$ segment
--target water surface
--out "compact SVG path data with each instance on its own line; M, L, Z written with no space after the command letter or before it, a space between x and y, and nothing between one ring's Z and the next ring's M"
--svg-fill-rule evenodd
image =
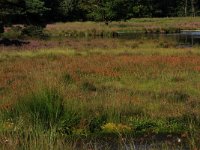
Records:
M195 31L192 31L184 30L179 33L165 34L163 34L147 33L131 33L119 32L119 37L117 38L128 39L147 39L166 40L164 41L171 40L176 42L180 45L185 46L189 46L200 45L200 32L199 30Z

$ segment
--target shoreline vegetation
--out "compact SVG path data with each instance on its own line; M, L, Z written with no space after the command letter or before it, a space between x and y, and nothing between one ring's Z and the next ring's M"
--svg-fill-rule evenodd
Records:
M121 31L144 31L144 27L151 29L157 33L168 29L195 30L200 28L200 18L166 18L162 19L154 18L132 19L126 22L112 22L108 26L103 23L86 22L84 23L59 23L48 25L44 32L53 37L61 37L43 40L40 40L28 37L30 43L19 46L6 46L0 45L0 149L74 149L123 149L127 148L132 149L196 149L200 149L200 82L200 57L199 44L192 47L184 47L180 46L172 39L129 39L107 38L67 38L63 38L70 31L74 37L79 37L79 32L87 33L94 29L91 35L104 31L112 32ZM10 34L10 29L2 35L10 39L22 34L20 28L20 34Z
M113 21L106 24L102 22L76 22L58 23L48 24L44 30L39 27L29 26L24 28L23 26L19 25L15 25L11 27L5 29L6 32L2 34L3 37L10 38L30 38L37 37L43 39L50 38L54 38L77 37L116 37L122 33L134 33L136 32L150 34L154 33L161 34L179 33L183 30L200 30L200 17L179 17L174 18L136 18L125 21L127 22L121 21L117 22Z
M180 33L181 30L199 30L200 28L200 18L198 17L192 18L194 17L182 17L178 18L139 18L131 19L125 22L116 22L114 21L107 24L103 23L86 22L82 24L81 22L63 23L58 23L50 25L47 25L47 33L48 31L53 35L64 36L103 36L107 37L117 36L120 32L131 33L139 32L142 33L162 33L166 34L171 33ZM51 33L51 31L55 31L53 32Z

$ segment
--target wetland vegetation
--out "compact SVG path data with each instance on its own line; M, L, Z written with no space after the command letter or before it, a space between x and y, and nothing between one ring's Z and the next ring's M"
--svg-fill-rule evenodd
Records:
M43 40L29 40L30 43L18 47L1 45L0 50L0 95L1 101L0 114L0 141L2 149L114 149L178 149L199 149L200 132L199 128L200 124L200 94L199 90L200 86L199 82L200 76L200 53L198 44L191 46L184 46L172 38L161 36L154 38L150 38L143 36L140 38L91 38L66 38Z
M199 12L200 0L194 0L109 0L0 0L0 149L6 150L10 149L51 150L63 149L76 150L83 149L87 150L122 149L126 150L155 149L170 149L196 150L200 149L200 23Z

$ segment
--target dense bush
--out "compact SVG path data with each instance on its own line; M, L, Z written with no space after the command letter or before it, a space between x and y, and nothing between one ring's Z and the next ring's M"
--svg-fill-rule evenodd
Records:
M39 38L44 39L48 38L48 35L45 33L44 32L43 28L40 26L36 26L30 25L32 26L28 26L23 29L21 34L23 35L21 36L25 36Z

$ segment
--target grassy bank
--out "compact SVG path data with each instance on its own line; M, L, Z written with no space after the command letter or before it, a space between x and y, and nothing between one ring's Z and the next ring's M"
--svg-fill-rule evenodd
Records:
M137 142L141 143L146 142L152 143L163 139L163 146L178 145L183 148L186 144L191 149L199 148L200 132L199 128L200 122L200 89L199 81L200 77L200 57L198 47L179 47L172 41L159 41L151 40L147 41L137 40L119 40L115 39L99 40L95 39L93 40L71 40L65 45L53 44L47 41L40 41L53 46L46 48L42 46L34 47L2 47L0 55L0 145L5 149L63 149L61 148L76 149L78 145L86 149L91 147L95 148L93 144L87 144L95 139L100 141L105 138L112 139L116 139L118 144L124 145L126 137L130 137Z
M3 35L3 37L12 38L26 38L24 39L31 38L40 38L44 39L53 38L58 38L62 39L65 37L116 37L123 33L132 33L136 32L147 33L161 33L165 34L172 33L178 33L182 30L200 30L200 17L179 17L175 18L139 18L141 19L134 18L126 21L111 22L107 25L103 22L74 22L60 23L48 24L43 33L42 28L34 27L28 27L27 29L23 29L23 26L17 25L11 28L6 28L6 32Z
M194 18L190 17L186 18L187 17L183 17L181 18L146 18L136 19L127 20L126 22L120 21L122 22L110 22L107 26L105 23L85 22L62 23L51 24L47 26L46 30L53 36L67 36L65 37L74 36L81 36L85 37L94 36L113 37L118 35L118 33L125 32L131 33L132 32L155 33L178 33L182 30L196 30L200 29L200 22L199 24L200 18L198 17Z

